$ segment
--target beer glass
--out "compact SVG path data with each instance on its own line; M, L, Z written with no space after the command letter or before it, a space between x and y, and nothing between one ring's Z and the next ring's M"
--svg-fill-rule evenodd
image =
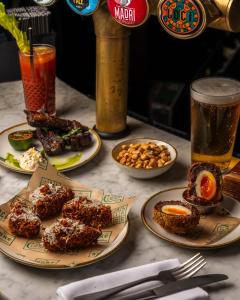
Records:
M240 82L234 79L217 77L210 77L208 78L204 78L194 81L191 86L191 147L192 163L197 162L209 162L214 163L220 167L223 172L226 171L230 163L232 156L239 119L240 105Z

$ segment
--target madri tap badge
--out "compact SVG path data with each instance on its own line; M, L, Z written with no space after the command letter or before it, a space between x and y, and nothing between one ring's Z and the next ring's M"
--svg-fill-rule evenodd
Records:
M136 27L141 25L147 20L149 13L149 5L147 0L108 0L108 7L111 14L114 19L119 23L125 26L130 27Z

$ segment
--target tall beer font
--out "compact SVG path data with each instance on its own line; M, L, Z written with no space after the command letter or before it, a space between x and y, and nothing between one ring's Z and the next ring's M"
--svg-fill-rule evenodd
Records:
M97 50L96 54L97 58L96 73L96 104L97 108L96 125L96 129L103 138L121 138L129 133L126 120L127 114L128 66L129 62L128 57L130 28L142 25L148 18L149 14L157 15L160 23L164 30L173 36L180 39L188 39L196 37L202 33L208 26L214 28L229 31L236 32L240 31L240 0L65 0L71 9L75 12L81 15L88 15L93 14L95 29ZM43 5L45 2L54 3L56 0L33 0Z
M133 0L107 0L108 9L114 20L120 24L124 28L129 28L128 34L123 29L122 34L120 27L116 30L117 38L113 38L111 33L109 37L109 32L115 28L109 19L106 23L107 13L103 14L106 5L101 6L94 16L95 25L95 29L97 37L97 78L96 86L97 116L96 128L102 137L113 138L119 138L128 133L126 120L127 106L127 82L128 78L127 74L128 66L128 35L130 32L130 28L142 25L147 20L148 12L158 16L161 25L168 33L177 38L184 39L188 39L196 37L202 33L207 27L207 26L223 30L232 31L240 31L240 0ZM99 30L102 22L109 27L107 36L103 37ZM118 83L116 87L112 88L114 82ZM114 90L122 91L118 93L113 93ZM106 75L108 71L111 76ZM103 0L102 4L106 3Z

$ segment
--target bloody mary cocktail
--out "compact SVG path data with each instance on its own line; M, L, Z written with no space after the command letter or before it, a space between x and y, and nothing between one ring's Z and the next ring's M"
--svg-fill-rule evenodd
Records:
M56 65L56 52L55 47L48 45L42 44L33 45L33 53L32 57L29 53L20 52L19 54L21 74L23 84L25 100L26 108L27 110L36 111L43 111L49 114L55 114L56 111L55 106L55 87Z

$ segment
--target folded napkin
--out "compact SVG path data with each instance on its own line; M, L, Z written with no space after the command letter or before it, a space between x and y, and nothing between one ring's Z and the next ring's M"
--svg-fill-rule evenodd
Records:
M178 259L164 260L166 261L157 262L136 267L115 272L93 277L79 281L71 283L67 285L62 286L57 289L57 300L73 300L75 297L100 291L143 278L157 274L158 272L176 267L179 265ZM161 298L163 300L175 300L173 299L182 300L201 300L208 299L208 296L207 292L200 288L195 288L189 290ZM159 285L159 281L155 281L140 285L136 287L129 289L120 293L116 296L111 296L111 299L117 299L119 295L129 294L135 292L139 292L148 288L153 288Z

